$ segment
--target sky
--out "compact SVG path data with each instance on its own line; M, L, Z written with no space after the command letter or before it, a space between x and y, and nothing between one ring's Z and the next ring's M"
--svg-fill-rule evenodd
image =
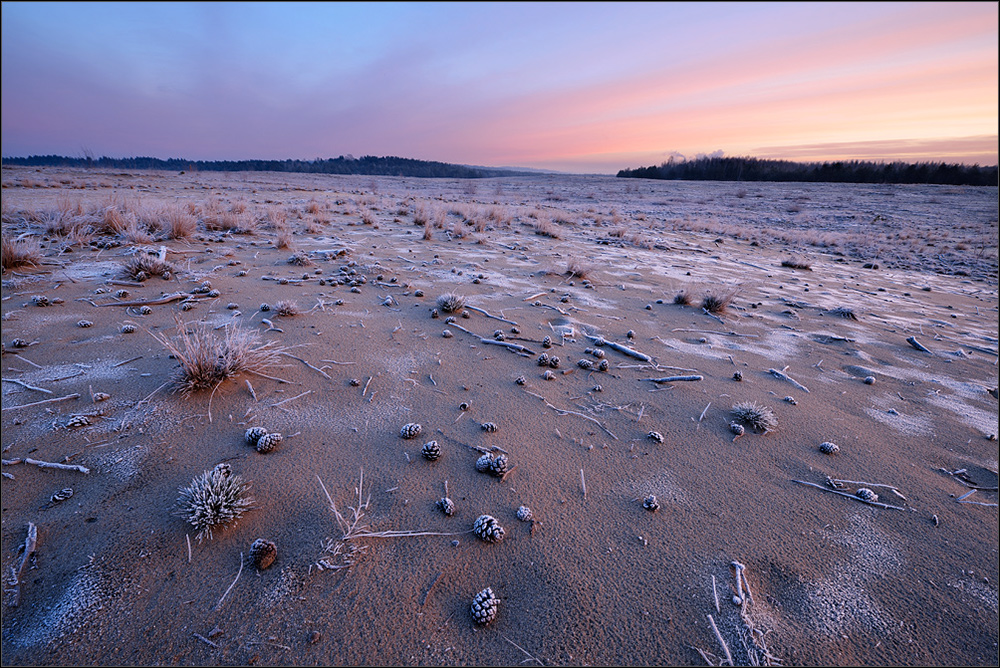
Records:
M4 157L43 155L181 158L198 160L303 159L374 155L489 166L507 166L602 174L704 155L748 156L805 161L848 159L993 165L998 163L998 2L780 3L172 3L2 2L1 152Z

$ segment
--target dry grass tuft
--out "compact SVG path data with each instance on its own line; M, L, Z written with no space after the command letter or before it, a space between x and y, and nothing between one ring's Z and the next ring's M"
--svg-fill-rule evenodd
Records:
M4 235L0 241L0 259L3 271L23 266L39 266L42 257L39 242L35 239L12 239Z
M282 366L278 359L287 348L278 346L272 341L262 344L257 333L237 326L227 327L223 336L219 339L206 325L198 324L189 332L185 324L177 320L177 337L172 340L161 334L150 334L179 361L181 366L176 382L180 391L186 393L212 388L213 389L223 381L245 372L260 374L271 367Z
M725 293L717 294L708 293L703 299L701 304L702 308L713 314L725 312L732 303L737 293L737 290L731 290Z
M276 303L274 308L276 316L287 317L291 317L297 315L301 312L296 302L289 300L283 300Z
M790 259L782 261L781 266L783 267L796 269L808 271L812 271L811 265L805 262L794 259Z
M859 319L852 309L845 307L841 306L827 311L832 315L839 317L856 321Z
M195 537L200 541L206 534L211 540L213 528L226 525L235 524L245 511L251 508L253 501L247 494L248 486L239 475L233 475L225 463L194 478L189 486L181 489L175 514L184 519L199 531Z
M564 274L571 278L586 278L592 269L590 266L578 260L571 260L568 264Z
M291 229L286 226L279 226L275 242L276 249L284 249L292 247L293 235Z
M162 259L158 256L150 255L146 253L138 253L122 263L122 274L127 278L140 282L151 276L168 276L170 272L176 271L173 264Z
M675 296L673 300L673 304L684 306L690 306L693 301L692 296L686 290L680 290Z
M197 230L197 220L193 215L179 207L174 207L164 212L163 218L160 222L160 227L169 239L184 239L192 237Z
M778 425L777 419L771 409L765 406L759 405L751 401L734 404L732 409L734 416L759 431L766 433L775 429Z
M440 310L446 313L450 313L457 312L463 309L465 305L465 297L452 293L446 293L441 295L437 299L437 305Z

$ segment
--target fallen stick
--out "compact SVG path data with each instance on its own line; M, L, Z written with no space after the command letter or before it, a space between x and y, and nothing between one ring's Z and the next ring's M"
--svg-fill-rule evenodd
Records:
M226 597L230 592L237 582L241 574L243 569L244 561L243 553L241 551L240 556L240 567L236 577L229 587L224 593L215 607L212 611L219 611Z
M81 394L75 393L74 394L68 395L62 397L54 398L17 406L11 406L3 407L0 412L25 408L31 407L73 399L79 398Z
M889 509L901 510L905 510L903 507L895 506L874 501L866 501L852 494L850 494L809 482L797 480L793 480L792 482L817 488L826 492L834 493L870 505L878 506Z
M219 648L219 645L208 639L200 634L196 632L192 632L195 637L211 646L215 648Z
M769 367L768 372L778 379L789 382L799 389L807 393L810 391L806 387L783 372Z
M420 606L423 607L427 600L431 591L436 584L441 578L444 571L438 572L438 573L425 592L420 603ZM447 491L446 494L447 497Z
M27 564L31 556L35 551L37 546L37 528L34 523L28 522L27 534L23 548L23 554L18 569L13 573L12 590L12 606L17 607L20 602L21 588L22 578Z
M93 304L94 306L99 307L117 306L122 307L161 305L182 299L194 299L198 296L192 293L178 292L153 300L136 300L125 302L112 302L100 304Z
M525 353L530 355L534 355L534 352L518 344L481 337L467 329L456 323L451 323L448 325L462 331L479 339L480 343L487 344L498 345L519 352Z
M672 376L657 378L645 378L640 380L650 381L656 383L664 383L684 381L698 381L703 380L703 376L699 375L684 375L680 376Z
M78 471L85 474L89 474L89 469L80 465L73 465L47 462L36 460L29 458L18 458L13 460L1 459L3 465L14 465L23 463L37 466L40 468L48 468L64 470L71 470Z
M977 490L976 489L972 489L967 492L955 500L960 503L965 499L974 494Z
M759 338L759 335L749 334L743 334L732 331L728 332L725 332L714 330L690 329L676 328L670 331L675 332L703 333L746 338Z
M698 420L699 424L704 418L705 414L706 414L708 409L711 405L710 401L708 404L702 412Z
M9 378L3 378L2 381L12 382L22 386L27 389L41 392L52 395L54 393L52 391L47 389L33 386L26 383L17 379Z
M702 308L703 313L719 322L721 324L725 324L724 320L720 317L710 312L706 308Z
M543 397L524 389L525 392L542 400L546 405L548 407L554 410L560 415L564 415L568 414L577 416L593 422L599 426L615 440L619 440L616 435L612 432L599 421L589 416L577 412L561 409L551 404Z
M245 378L245 382L250 392L250 393L256 403L258 399L254 390L249 380Z
M932 351L927 348L918 342L914 336L909 337L905 340L913 347L919 351L927 353L933 354Z
M732 657L729 649L717 627L714 620L710 614L707 615L708 619L717 639L722 647L730 666L734 665Z
M308 390L295 396L281 401L272 405L271 407L277 407L301 397L312 393L312 390Z
M584 499L587 496L585 479L584 476L584 469L580 468L580 477L583 495Z
M494 319L510 324L514 326L519 326L516 322L497 316L491 314L485 310L474 306L466 305L465 308L478 312L490 318Z
M37 369L42 369L43 367L24 357L16 353L9 353L14 355L17 358L29 364ZM4 352L9 352L8 350Z
M502 636L507 642L516 648L530 658L520 663L522 664L529 660L532 660L538 663L539 665L544 666L545 664L540 660L529 653L524 649L505 636Z
M586 335L586 337L595 343L599 347L605 345L626 355L640 360L654 365L653 359L648 355L615 342L609 341L599 336Z
M716 579L714 575L712 575L712 584L714 600L717 613L721 612L720 606L719 599L716 586Z
M327 379L331 379L329 375L322 370L312 365L303 359L286 352L282 352L281 354L288 357L295 359L301 362L310 368L315 370Z
M860 486L871 487L879 487L886 488L892 490L898 490L898 486L882 484L859 481L836 479L830 479L836 483L843 483L852 484Z

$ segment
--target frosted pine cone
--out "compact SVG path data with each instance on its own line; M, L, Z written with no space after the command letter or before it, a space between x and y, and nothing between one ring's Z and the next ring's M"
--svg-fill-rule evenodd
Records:
M474 597L471 607L472 616L475 623L483 625L487 624L495 619L497 614L499 601L493 592L491 588L488 587L481 591Z
M455 507L454 503L449 497L444 497L437 501L436 505L445 515L450 517L454 515L455 511Z
M245 441L250 445L256 447L260 439L267 434L266 428L258 427L251 427L245 431Z
M538 366L547 366L549 363L549 357L547 353L541 353L537 359Z
M481 429L486 432L491 433L495 432L499 429L496 424L491 422L485 422L481 424Z
M50 305L50 300L44 295L34 295L30 300L37 306L44 307Z
M521 505L517 511L516 515L518 520L526 522L533 520L533 515L531 510L528 506Z
M491 474L497 477L504 477L509 470L507 455L501 454L493 458L490 467Z
M91 423L89 418L85 415L75 415L70 418L70 420L64 425L68 428L76 428L90 426Z
M737 436L741 436L745 434L745 429L742 425L737 422L732 421L729 426L731 432Z
M126 334L135 333L136 329L135 325L131 324L123 324L120 330L122 334Z
M251 561L257 569L262 570L266 569L275 562L277 551L275 543L258 537L252 544L249 552L249 556Z
M77 326L81 328L88 328L93 326L93 322L88 320L82 319L78 321Z
M647 437L654 441L658 443L663 443L665 439L664 439L663 435L656 431L651 431L647 433Z
M548 364L552 368L558 368L560 363L560 359L556 356L552 356L549 360Z
M643 507L649 511L654 512L659 509L660 505L655 495L650 494L643 502Z
M420 434L422 430L421 424L415 423L407 423L400 429L400 436L405 439L410 439L414 438Z
M439 458L441 454L440 448L436 440L431 440L423 445L421 449L421 453L427 460L433 461Z
M503 528L494 517L487 515L482 515L477 518L474 524L473 530L476 535L483 540L489 543L494 543L502 541L505 533Z
M481 457L477 459L476 466L477 471L482 473L491 472L493 465L493 456L487 453L482 455Z
M859 488L855 493L856 497L866 502L873 503L878 501L878 495L868 488Z
M597 366L597 370L604 372L608 371L610 364L607 359L601 359Z
M545 336L542 341L542 346L547 349L552 347L552 340L550 336Z
M581 359L577 361L577 366L583 369L588 370L593 369L594 365L593 362L587 359Z
M835 454L839 451L839 447L835 443L829 442L824 442L819 445L819 449L821 453L831 455Z
M281 442L283 437L280 433L267 433L259 438L256 444L257 451L261 453L267 453L271 451Z

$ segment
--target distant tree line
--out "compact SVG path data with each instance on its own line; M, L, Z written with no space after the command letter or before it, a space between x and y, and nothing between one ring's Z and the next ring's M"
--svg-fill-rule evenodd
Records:
M351 156L308 161L290 160L195 161L177 158L163 159L148 157L118 158L89 156L77 158L53 155L20 158L2 158L6 165L33 166L89 167L123 169L141 169L179 171L263 171L358 175L400 176L438 178L479 178L517 174L511 170L491 169L388 156L384 157L368 156L357 158Z
M762 159L750 157L703 157L692 160L669 160L661 165L620 170L616 177L677 180L753 181L919 184L934 184L992 186L998 186L998 166L987 167L928 162L914 163L894 162L886 163L854 160L844 161L803 163L790 161Z

